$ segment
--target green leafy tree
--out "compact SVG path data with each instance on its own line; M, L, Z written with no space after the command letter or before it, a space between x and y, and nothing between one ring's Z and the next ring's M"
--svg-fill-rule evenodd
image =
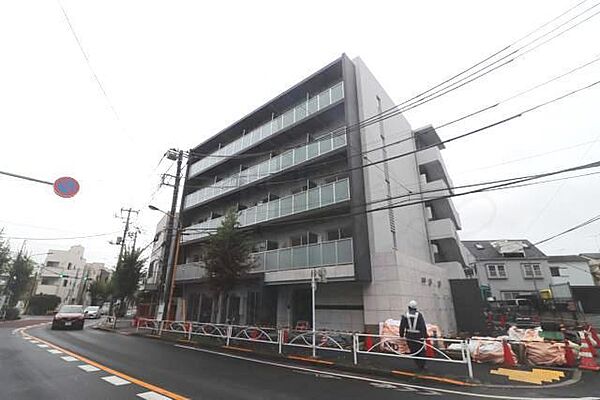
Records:
M111 281L113 299L119 299L121 304L120 313L124 313L126 304L134 301L134 297L138 287L142 274L141 270L146 260L141 257L142 249L125 249L120 260L118 262L115 271L112 276Z
M15 306L17 302L25 297L32 282L31 274L33 270L33 262L22 249L17 255L10 266L9 270L8 287L10 294L9 306L11 307Z
M91 283L88 290L89 290L91 299L92 305L101 305L111 297L112 287L111 282L107 282L100 280L98 280Z
M221 224L214 234L210 236L202 254L202 260L205 265L209 287L218 295L217 321L221 322L228 317L223 310L230 291L246 276L253 265L250 255L252 247L245 232L240 230L236 212L232 209L227 212Z
M10 265L11 259L10 250L10 246L8 242L2 238L3 230L0 230L0 274L4 274L4 273L8 272Z

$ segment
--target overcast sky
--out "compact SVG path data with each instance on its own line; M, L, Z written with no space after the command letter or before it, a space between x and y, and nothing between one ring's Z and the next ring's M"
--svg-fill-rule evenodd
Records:
M102 237L72 240L27 240L27 247L33 255L82 243L87 260L115 264L119 247L108 244L124 226L114 215L124 206L141 210L135 222L145 232L139 243L148 244L161 214L147 209L149 203L168 210L171 189L156 190L160 176L172 162L158 162L169 147L189 149L344 53L362 58L394 99L400 102L507 45L580 1L312 1L292 2L270 1L209 2L191 1L4 1L0 2L0 169L51 181L65 174L79 179L82 191L73 199L58 198L49 186L0 176L0 224L8 237L51 238L113 233ZM451 143L443 153L455 185L554 170L600 159L600 85L476 136ZM600 175L455 199L463 224L462 239L526 238L535 242L600 213ZM438 125L535 85L600 55L600 15L473 84L405 114L412 126ZM438 130L443 139L454 136L600 79L600 61L555 83L462 123ZM600 251L600 222L540 246L548 255ZM105 98L66 22L60 4L64 7L93 68L107 93ZM577 10L592 6L598 1L588 1ZM12 246L19 247L23 240L11 239ZM43 255L33 257L43 262Z

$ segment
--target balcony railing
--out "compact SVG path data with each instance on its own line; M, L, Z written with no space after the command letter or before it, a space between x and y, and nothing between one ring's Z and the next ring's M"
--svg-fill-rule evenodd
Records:
M352 238L343 239L312 244L285 248L256 253L251 253L255 261L255 266L252 272L270 272L284 270L319 267L353 263L353 245Z
M306 100L287 111L276 117L211 154L201 159L190 166L189 176L193 177L213 165L219 162L225 157L236 154L262 140L300 121L330 105L335 103L344 98L344 93L343 82L340 82L335 85L314 96Z
M189 208L197 205L215 197L264 178L271 174L277 173L338 149L346 145L346 137L345 133L339 133L328 138L312 142L306 145L292 149L240 172L233 174L213 185L201 189L190 194L185 197L184 207Z
M206 276L206 272L203 263L199 262L190 262L192 263L180 264L176 266L175 273L175 281L190 280L196 280L204 278Z
M346 178L341 180L312 188L306 191L294 194L249 208L243 210L238 213L238 222L242 227L291 215L331 205L345 201L350 198L349 185L349 179ZM184 233L182 241L183 243L201 238L207 236L211 230L215 229L221 225L223 217L219 217L188 227Z

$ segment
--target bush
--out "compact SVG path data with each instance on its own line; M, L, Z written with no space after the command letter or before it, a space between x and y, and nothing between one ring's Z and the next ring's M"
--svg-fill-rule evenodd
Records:
M16 320L20 318L19 315L19 310L15 307L11 307L6 310L5 320Z
M49 311L53 311L61 302L61 298L57 296L53 295L37 295L31 297L28 310L29 314L34 315L46 315Z

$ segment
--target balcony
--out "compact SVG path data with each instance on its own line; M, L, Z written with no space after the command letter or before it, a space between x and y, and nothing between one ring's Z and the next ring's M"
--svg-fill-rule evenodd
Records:
M238 221L241 227L253 225L259 223L273 220L332 205L341 203L350 199L349 186L349 179L346 178L341 180L312 188L306 191L294 194L249 208L243 210L238 213ZM200 239L209 235L209 232L220 226L224 217L219 217L205 222L188 227L184 232L182 243L188 242Z
M459 215L451 199L449 198L444 198L440 199L427 201L432 207L435 219L451 219L454 223L456 229L461 229L461 223ZM425 200L452 195L453 191L448 186L445 180L441 179L425 183L422 187L423 191L427 192L425 195Z
M417 152L417 157L420 173L426 175L428 181L444 180L451 188L453 185L448 173L439 148L437 147L431 147L425 150Z
M451 219L447 218L446 219L434 220L428 221L428 228L430 241L436 245L438 249L434 262L439 263L455 261L460 263L466 265L461 248L461 243L456 230L454 223Z
M216 197L236 190L242 187L266 178L271 175L284 171L346 146L346 137L344 128L344 132L332 136L326 139L316 141L303 146L292 149L272 158L238 173L232 175L222 180L216 184L201 189L186 196L184 202L184 208L187 209L201 204Z
M203 158L191 165L189 171L189 178L193 177L222 161L226 157L237 154L259 142L307 118L313 114L329 106L338 102L344 98L344 93L343 82L340 82L335 85L312 97L304 101L287 111L223 147L210 155Z
M194 262L190 263L177 265L175 272L175 280L179 282L183 281L198 280L203 279L206 275L206 273L202 263L198 262Z

